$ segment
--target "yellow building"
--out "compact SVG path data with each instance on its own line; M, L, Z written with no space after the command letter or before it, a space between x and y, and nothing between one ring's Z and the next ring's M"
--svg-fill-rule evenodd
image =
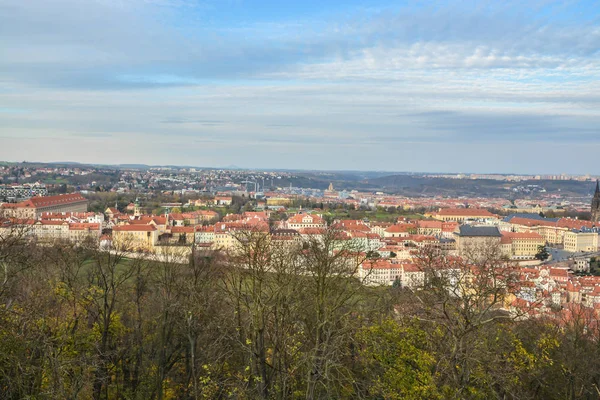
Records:
M113 235L112 239L114 247L121 250L142 251L152 252L158 241L158 229L153 225L123 225L113 227Z
M431 216L436 219L444 221L450 221L462 223L468 220L477 220L498 219L498 216L492 213L485 209L469 208L441 208L437 213L425 214Z
M0 216L6 217L23 218L30 218L37 219L42 213L51 212L87 212L88 202L80 193L72 193L53 196L37 197L33 197L25 201L18 203L6 203L1 205L0 212Z
M516 260L527 260L534 259L536 254L537 254L540 246L544 246L546 242L545 238L538 233L530 232L502 232L502 239L501 241L504 254L510 258Z
M267 205L268 206L289 206L293 203L294 199L290 198L282 197L271 197L266 199Z
M564 233L564 250L570 252L588 252L597 251L598 247L598 233L594 231L571 230Z

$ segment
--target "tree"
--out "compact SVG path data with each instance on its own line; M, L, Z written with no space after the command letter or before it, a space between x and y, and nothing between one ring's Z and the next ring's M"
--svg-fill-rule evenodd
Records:
M247 367L245 373L249 386L246 390L258 397L266 399L273 395L279 398L289 397L295 385L292 371L298 367L290 364L295 357L294 353L301 342L298 337L298 325L293 323L299 318L300 306L298 301L302 288L298 283L300 272L296 254L300 247L283 245L270 240L270 236L264 232L256 230L236 232L237 247L228 254L232 262L226 277L225 287L230 296L231 306L235 311L236 336L237 346L243 350L244 358Z
M360 330L357 336L357 344L360 349L359 354L361 367L363 367L360 392L364 398L406 399L442 399L441 394L436 384L434 376L435 357L427 349L427 338L424 331L414 322L403 326L393 319L385 319L380 323L376 323Z
M306 331L306 350L304 355L306 366L306 399L313 399L326 397L333 398L342 396L339 390L349 384L344 378L343 357L347 356L346 351L350 345L352 335L358 327L359 321L352 317L361 307L361 294L365 288L357 278L359 266L366 258L362 248L343 238L342 232L330 227L320 239L315 237L308 240L307 249L301 253L301 263L308 280L305 290L305 302L303 319Z
M542 261L546 261L550 256L550 255L547 250L545 245L539 245L538 247L538 251L535 256L535 259Z
M470 250L471 257L461 259L444 256L438 249L431 247L422 248L416 259L416 264L424 275L422 290L413 292L406 296L406 312L417 317L430 332L430 340L433 346L433 350L439 357L438 364L439 384L453 389L444 397L463 398L478 393L483 397L491 395L490 387L482 384L485 379L485 348L479 346L481 335L490 327L514 320L520 315L509 313L503 309L518 289L517 267L503 257L499 246L487 243Z

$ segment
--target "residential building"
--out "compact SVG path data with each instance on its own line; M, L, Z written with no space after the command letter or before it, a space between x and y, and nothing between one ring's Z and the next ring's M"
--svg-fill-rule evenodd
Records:
M564 250L570 252L594 252L598 250L598 233L597 229L591 229L589 230L571 230L564 233Z
M532 232L501 232L502 236L502 245L508 245L508 247L504 247L504 254L510 258L516 260L529 260L534 259L539 250L539 247L545 245L545 239L540 234Z
M37 219L42 213L49 212L57 213L58 212L87 212L88 200L78 193L41 197L33 197L25 201L17 203L6 203L1 205L0 212L4 217L25 218L30 218Z
M492 213L485 209L469 208L441 208L438 212L430 214L432 217L444 221L451 221L456 222L463 223L470 220L474 221L479 220L498 220L498 216Z
M126 250L149 252L152 252L158 241L158 230L156 226L151 224L135 224L133 225L123 225L114 227L112 233L112 241L115 248Z
M456 247L459 256L470 259L474 261L493 252L500 252L500 248L502 235L496 226L485 226L461 225L455 233Z
M287 229L294 229L296 230L306 228L325 228L326 224L323 218L319 215L315 214L311 214L299 213L289 218L284 224Z

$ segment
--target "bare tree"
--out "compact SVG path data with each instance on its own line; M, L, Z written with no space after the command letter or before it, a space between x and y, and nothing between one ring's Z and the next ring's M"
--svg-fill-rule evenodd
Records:
M404 305L409 308L401 309L401 313L416 316L422 321L433 326L430 332L434 332L432 340L439 355L438 372L450 381L452 387L457 388L455 395L458 399L463 397L468 388L476 384L477 377L473 373L478 364L482 360L479 343L481 339L478 335L486 325L514 320L518 316L508 311L508 307L518 290L518 278L516 266L503 256L499 247L486 244L473 249L467 259L445 256L438 249L431 247L423 248L418 255L416 263L425 276L423 287L416 290L407 292Z
M329 229L320 237L312 237L306 244L306 248L301 254L301 263L306 280L304 285L305 303L306 304L303 316L306 332L305 362L307 367L306 388L306 399L313 399L325 396L336 397L330 390L341 385L334 385L337 379L344 379L345 371L340 360L344 358L357 321L351 317L357 314L362 299L359 294L364 291L363 283L358 278L360 265L366 258L365 250L348 239L344 233L335 229Z

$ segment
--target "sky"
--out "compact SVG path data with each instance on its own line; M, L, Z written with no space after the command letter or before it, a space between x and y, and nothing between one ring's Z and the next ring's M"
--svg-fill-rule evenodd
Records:
M107 164L132 163L255 168L557 174L600 174L600 4L596 1L505 0L501 1L261 0L0 0L0 161L70 161Z

